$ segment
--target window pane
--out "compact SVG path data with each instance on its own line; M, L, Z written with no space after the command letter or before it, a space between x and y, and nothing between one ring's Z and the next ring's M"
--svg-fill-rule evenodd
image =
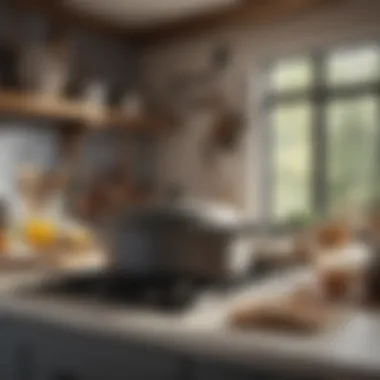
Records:
M374 46L354 50L334 53L328 56L327 61L327 83L333 85L347 85L367 82L380 79L380 58L379 49Z
M305 102L301 102L293 105L285 106L275 109L272 116L274 139L274 206L274 215L276 219L285 219L296 213L309 213L311 204L311 193L310 189L311 179L311 108L309 104Z
M312 63L310 59L304 57L304 58L282 61L275 65L271 73L270 78L270 86L271 90L279 91L290 90L300 90L308 88L312 83Z
M327 110L328 156L328 184L329 206L331 211L341 208L348 202L361 202L371 196L371 192L375 179L375 165L377 138L376 125L376 98L368 96L345 100L336 100L329 105Z

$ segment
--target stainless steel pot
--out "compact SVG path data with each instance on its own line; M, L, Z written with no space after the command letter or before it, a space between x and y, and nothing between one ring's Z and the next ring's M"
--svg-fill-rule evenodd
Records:
M198 213L178 207L173 206L169 207L141 208L129 209L122 213L113 221L110 233L110 240L113 260L111 265L114 270L145 275L159 272L192 275L209 279L224 278L230 274L229 261L229 249L236 232L233 228L213 222L201 217Z

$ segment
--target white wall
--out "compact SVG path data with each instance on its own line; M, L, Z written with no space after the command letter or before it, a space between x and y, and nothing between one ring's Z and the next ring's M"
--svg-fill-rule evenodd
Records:
M206 116L194 115L170 139L161 141L158 168L158 176L162 189L170 181L177 181L185 186L190 194L197 196L206 196L228 201L243 209L249 215L259 216L260 212L260 169L262 165L260 161L260 127L262 123L260 116L263 72L268 59L277 56L306 52L320 47L333 46L349 43L359 43L373 39L380 41L380 0L341 0L307 14L275 23L255 22L248 26L223 29L210 33L170 41L147 47L143 55L143 73L146 86L156 99L165 99L168 84L171 78L183 72L193 72L207 65L215 48L221 43L226 43L231 47L233 58L222 84L230 103L240 108L250 121L248 130L241 140L239 149L223 157L219 157L213 165L205 166L200 158L199 151L207 132Z

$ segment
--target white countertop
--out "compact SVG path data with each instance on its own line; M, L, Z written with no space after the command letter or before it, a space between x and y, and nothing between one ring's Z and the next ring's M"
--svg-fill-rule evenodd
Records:
M38 272L2 274L0 278L0 314L11 315L21 318L27 318L43 322L100 334L114 334L121 338L134 339L196 355L204 355L217 359L249 365L255 368L268 367L274 371L296 371L302 373L317 371L322 374L337 375L356 375L360 377L368 375L380 376L380 315L362 311L350 311L340 325L317 335L309 336L293 336L259 331L241 332L232 330L224 323L224 319L231 307L252 298L287 291L308 277L307 273L300 271L278 277L274 280L257 283L223 297L206 293L193 308L183 313L160 313L122 307L113 307L92 303L86 303L55 297L39 296L35 297L19 294L17 288L38 283L44 276Z

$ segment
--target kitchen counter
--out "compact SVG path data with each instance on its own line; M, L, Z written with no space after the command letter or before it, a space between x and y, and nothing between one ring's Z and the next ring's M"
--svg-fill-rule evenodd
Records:
M23 293L22 289L36 285L45 279L44 273L36 271L2 274L0 278L0 317L9 317L20 319L26 319L71 330L79 330L87 333L116 336L121 339L143 342L191 356L203 357L232 363L257 370L269 370L284 374L307 374L335 376L380 377L380 315L368 312L356 310L348 311L340 325L316 335L310 336L299 336L257 331L243 332L234 331L226 326L225 317L234 305L244 304L244 300L289 291L301 281L306 281L309 275L304 271L292 272L242 288L222 297L216 294L205 294L192 309L182 313L159 313L123 307L111 307L89 302L84 303L61 297L43 296L30 296Z
M93 270L98 270L104 267L106 262L105 255L99 250L93 250L85 254L60 256L48 256L36 255L27 251L21 252L3 253L0 257L0 284L2 278L6 278L12 282L13 276L9 276L10 274L25 273L37 276L47 271L51 273L65 273L65 271L70 271L83 270L87 268Z

